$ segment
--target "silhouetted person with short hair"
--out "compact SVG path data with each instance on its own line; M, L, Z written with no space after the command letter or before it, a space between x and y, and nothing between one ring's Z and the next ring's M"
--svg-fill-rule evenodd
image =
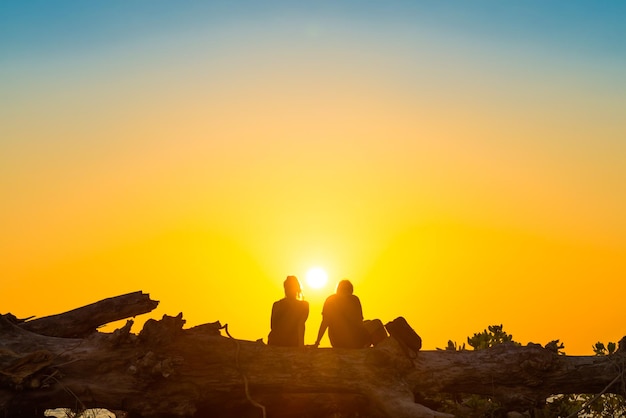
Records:
M318 333L317 339L314 345L318 346L327 329L332 347L337 348L363 348L369 346L369 339L363 325L363 320L362 307L359 298L353 294L353 286L350 281L343 279L337 286L336 293L328 297L324 304L322 313L323 317Z
M302 293L300 284L296 276L288 276L284 282L284 287L285 297L273 304L271 316L271 330L268 336L268 344L271 345L289 347L304 347L305 323L309 314L309 302L302 300Z

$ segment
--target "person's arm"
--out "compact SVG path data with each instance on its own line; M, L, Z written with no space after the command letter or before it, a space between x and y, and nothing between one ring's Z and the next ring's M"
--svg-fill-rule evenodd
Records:
M355 296L356 302L357 307L358 305L358 310L361 321L362 320L364 319L362 311L362 306L360 300L357 296Z
M318 347L328 327L328 323L325 317L323 317L318 333L318 335L316 341L314 345L316 347Z
M270 325L270 329L273 329L276 321L277 315L277 303L275 302L272 306L271 316Z

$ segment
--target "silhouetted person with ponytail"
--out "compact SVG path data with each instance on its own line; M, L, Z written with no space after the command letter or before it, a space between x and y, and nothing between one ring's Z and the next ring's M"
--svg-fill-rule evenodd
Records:
M336 293L327 298L324 304L322 313L323 317L314 346L318 346L327 328L332 347L337 348L363 348L369 346L369 338L363 325L363 317L361 304L359 298L353 294L353 286L350 281L344 279L338 283Z
M288 276L284 282L284 287L285 297L273 304L271 316L271 330L268 336L268 344L271 345L289 347L304 347L305 323L309 314L309 303L303 300L302 292L300 284L296 276Z

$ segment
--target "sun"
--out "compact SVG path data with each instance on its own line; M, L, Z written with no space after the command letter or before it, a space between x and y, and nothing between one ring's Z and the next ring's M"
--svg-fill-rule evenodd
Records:
M319 289L325 286L327 282L328 278L327 274L324 269L318 267L310 268L306 274L306 282L311 288Z

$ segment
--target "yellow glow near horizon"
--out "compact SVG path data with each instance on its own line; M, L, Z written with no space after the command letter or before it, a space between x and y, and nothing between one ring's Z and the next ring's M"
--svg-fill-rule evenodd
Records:
M326 285L328 280L328 276L325 270L319 267L316 267L309 269L306 275L306 283L311 287L315 289L321 289Z

